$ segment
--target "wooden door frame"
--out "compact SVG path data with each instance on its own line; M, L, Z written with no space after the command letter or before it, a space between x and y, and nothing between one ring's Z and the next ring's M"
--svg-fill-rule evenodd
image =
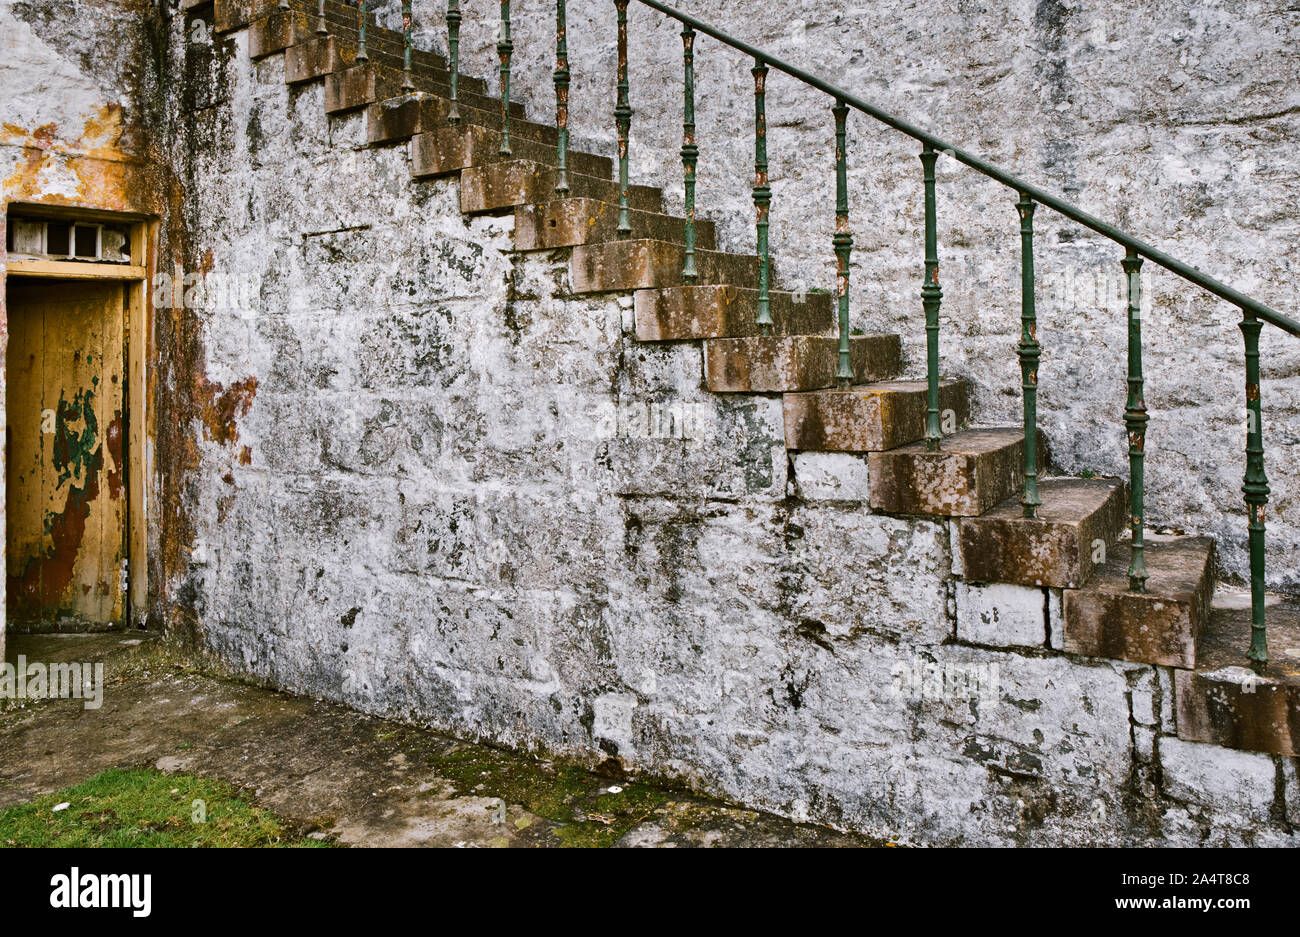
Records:
M25 217L101 221L127 227L129 232L130 264L112 264L43 260L9 261L5 253L4 240L0 238L0 344L0 374L4 373L9 315L4 300L9 277L50 280L73 279L123 282L127 296L124 326L125 347L126 475L124 482L127 505L127 591L125 617L127 627L143 628L147 619L148 597L149 440L153 438L154 408L149 393L149 365L153 336L150 291L156 260L158 219L145 215L0 201L0 235L12 210ZM7 581L0 581L0 648L3 648L4 610L7 606ZM6 406L7 375L0 385L0 411ZM0 512L6 531L8 520L6 510Z

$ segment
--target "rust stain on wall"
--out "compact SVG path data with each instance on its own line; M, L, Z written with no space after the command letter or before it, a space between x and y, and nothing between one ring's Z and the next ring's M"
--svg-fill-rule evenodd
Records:
M200 397L203 402L201 408L204 438L222 445L233 445L238 439L237 420L248 413L256 393L257 377L249 377L233 384L227 389L221 384L208 381L205 377L199 377L198 384Z

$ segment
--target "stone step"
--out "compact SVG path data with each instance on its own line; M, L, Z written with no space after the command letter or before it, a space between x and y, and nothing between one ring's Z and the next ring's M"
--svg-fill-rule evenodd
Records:
M461 177L461 211L467 214L480 214L506 211L532 203L543 203L553 200L558 171L554 167L526 160L517 159L472 167L463 171ZM567 175L571 196L607 202L618 197L618 184L610 180L571 173ZM639 211L659 213L663 207L661 189L642 186L631 186L629 192L629 201L632 208Z
M923 381L888 381L844 390L835 389L803 394L787 394L783 402L786 446L791 450L854 452L886 451L924 438L927 413L927 384ZM964 381L940 381L939 407L945 423L954 431L969 420L968 388Z
M400 67L391 67L373 62L357 64L353 56L350 66L325 76L325 109L327 113L336 114L359 109L373 103L404 94L404 75ZM444 81L438 81L417 73L412 79L416 89L450 100L450 86ZM499 115L499 100L458 90L458 102L481 109L495 108ZM523 105L518 102L511 102L511 114L520 119L525 116ZM348 50L343 49L341 53L344 60L348 60Z
M518 251L557 249L616 240L619 209L616 204L589 198L560 198L538 204L520 205L515 210L514 245ZM685 219L670 215L632 210L629 215L633 238L646 238L683 244L685 236ZM697 221L696 229L698 249L712 249L715 245L715 232L712 222Z
M552 166L558 163L558 148L525 139L512 139L512 156L504 157L499 153L500 135L498 131L474 125L465 125L460 127L449 126L413 136L410 141L411 175L417 178L433 177L455 173L469 168L517 158ZM598 178L610 178L614 162L609 158L570 149L568 153L568 168L570 172Z
M871 506L877 510L897 514L960 517L980 515L1020 490L1024 479L1024 440L1022 427L965 430L943 439L940 452L928 452L924 441L883 452L873 452L868 455ZM1044 440L1040 432L1040 465L1046 464Z
M1127 543L1119 543L1082 588L1065 590L1063 607L1063 649L1070 653L1191 669L1196 665L1196 640L1210 609L1214 586L1214 539L1207 537L1162 537L1146 535L1145 562L1149 577L1144 594L1129 591L1128 569L1132 552Z
M684 286L637 290L634 302L636 336L639 341L674 341L756 336L762 333L757 323L758 291L752 288L714 284L699 286ZM834 310L831 294L824 292L793 292L772 290L769 294L769 312L773 322L772 335L828 334L834 326Z
M1215 596L1210 613L1198 637L1195 670L1176 670L1174 682L1178 736L1184 740L1294 757L1300 755L1300 598L1270 598L1265 610L1270 661L1261 674L1253 672L1244 654L1251 641L1251 613L1249 596Z
M319 37L291 46L285 50L285 80L288 85L295 86L318 80L323 80L326 76L347 66L341 54L336 38L332 37Z
M716 339L704 341L704 368L708 389L713 392L776 393L811 390L835 385L838 366L838 338L813 335L792 335ZM898 335L875 334L851 337L850 342L851 362L856 381L872 382L896 375L901 363L901 343Z
M685 257L682 245L650 239L629 239L575 248L570 264L572 290L574 294L651 289L682 285L681 273ZM759 267L758 256L697 249L696 263L700 283L748 286L757 282Z
M368 141L372 146L403 142L417 134L438 130L447 126L451 102L447 98L425 92L416 92L382 100L370 105L368 109ZM559 142L556 127L518 120L511 120L511 139L532 140L554 147ZM500 129L500 110L489 112L468 106L462 102L457 106L463 125L475 125L491 129Z
M1041 504L1034 519L1024 518L1020 492L981 516L963 518L960 524L960 541L965 579L970 582L1011 584L1074 589L1085 585L1095 566L1102 563L1127 524L1126 485L1115 479L1059 479L1041 479L1038 486Z
M258 58L316 36L317 4L311 0L291 0L289 11L281 9L277 0L217 0L214 4L214 32L221 34L252 26L260 21L278 20L267 35L278 39L285 34L285 22L305 18L311 35L305 35L300 29L293 34L300 38L276 48L254 45L259 41L250 34L250 55ZM327 32L353 51L347 61L353 58L360 38L355 5L330 2L326 7L326 26ZM401 68L404 54L403 38L400 33L377 26L372 16L367 35L367 50L372 60ZM441 79L444 84L448 81L448 67L446 59L436 52L416 48L412 54L413 73ZM472 94L487 95L487 85L481 78L461 74L458 90Z

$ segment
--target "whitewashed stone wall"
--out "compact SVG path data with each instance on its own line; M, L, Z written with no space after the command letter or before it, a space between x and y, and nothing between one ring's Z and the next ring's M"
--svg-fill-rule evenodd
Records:
M1064 0L926 0L905 4L681 0L682 9L1064 197L1295 318L1300 314L1294 257L1300 238L1300 169L1293 155L1300 136L1300 14L1287 0L1150 4ZM1243 351L1238 311L1149 263L1145 269L1149 523L1216 535L1226 574L1246 576L1244 509L1240 493L1245 435ZM1041 369L1039 414L1059 472L1128 476L1124 430L1126 328L1118 248L1043 208L1036 216ZM944 372L973 381L972 414L987 423L1019 421L1019 232L1013 193L948 159L940 159L938 192ZM911 374L924 374L924 335L919 296L923 228L919 144L855 112L850 118L850 187L855 247L851 270L855 327L900 332ZM775 72L768 80L773 262L785 284L832 285L834 204L832 101ZM752 251L753 62L703 36L696 55L700 212L717 221L724 247ZM681 205L681 45L678 27L634 0L630 6L633 179L668 187L671 204ZM1269 582L1290 593L1300 586L1300 342L1266 326L1263 342L1266 460L1274 494L1269 519ZM569 0L568 9L574 133L612 154L616 14L611 0ZM543 120L553 110L554 3L549 0L513 2L514 86ZM491 79L496 75L495 3L463 23L465 69ZM445 48L441 3L416 0L416 14L434 48Z
M1228 792L1230 775L1284 770L1271 757L1216 751L1210 768L1174 737L1169 673L1148 667L1067 658L1051 649L1060 607L1040 590L976 594L957 583L948 525L875 516L860 499L862 466L786 458L777 398L705 394L698 347L636 344L626 298L567 298L567 254L510 256L510 220L462 218L455 181L411 183L403 149L365 150L362 118L325 119L320 87L287 90L278 57L250 66L239 48L222 62L222 98L207 119L211 137L187 173L192 248L219 272L252 278L249 308L204 313L207 379L227 387L257 377L256 395L232 443L203 439L195 495L197 535L186 593L209 645L249 674L285 687L501 744L595 761L606 759L788 815L924 843L1195 842L1293 843L1275 802ZM688 413L686 439L654 432L649 405ZM1218 777L1223 796L1206 792L1204 773Z
M244 387L227 423L168 409L193 448L156 466L177 500L160 499L157 550L184 554L157 600L183 610L207 644L251 677L498 744L626 765L785 814L922 843L1148 843L1295 845L1299 793L1293 761L1178 741L1169 671L1060 655L1059 596L1034 590L975 590L960 583L948 525L873 516L864 504L861 461L785 457L777 400L705 394L698 348L635 344L625 299L567 299L565 255L511 257L508 221L460 217L454 181L411 183L402 149L366 150L361 119L326 120L319 87L287 90L279 57L250 65L243 34L208 58L176 17L159 56L167 113L149 126L173 172L163 254L206 284L190 313L159 313L159 358L178 354L191 312L203 345L190 373L168 372L165 403L193 384L214 400ZM772 7L744 1L692 9L1075 197L1285 308L1295 305L1285 245L1294 239L1295 172L1283 145L1294 137L1294 14L1281 6L1142 13L1108 3L1088 12L1055 4L862 6L827 15L809 3L762 31ZM1235 535L1240 442L1233 316L1160 278L1152 283L1153 512L1163 520ZM1008 196L946 168L942 200L949 371L971 377L983 419L1015 417L1015 223ZM1044 411L1062 468L1119 472L1123 342L1118 303L1043 300ZM854 120L855 313L863 326L900 329L917 364L918 166L912 147ZM788 282L826 283L831 222L829 124L788 81L771 80L777 267ZM700 42L702 199L731 247L748 245L748 65ZM675 181L677 32L634 7L637 176L667 184ZM609 151L613 4L570 4L578 132ZM1296 438L1294 348L1269 368L1270 462L1282 516L1273 525L1274 582L1295 584L1294 470L1282 442ZM549 108L548 8L517 2L517 86ZM57 44L52 4L24 4L23 20L75 70L102 71L84 43ZM1044 259L1090 272L1104 252L1042 218ZM491 75L490 26L467 16L466 71ZM687 439L655 434L643 416L652 404L691 413ZM11 61L46 61L19 41Z

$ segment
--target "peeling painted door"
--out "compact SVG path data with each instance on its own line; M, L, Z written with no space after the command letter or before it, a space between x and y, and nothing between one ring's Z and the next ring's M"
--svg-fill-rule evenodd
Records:
M7 291L9 330L6 414L7 478L7 611L11 625L39 630L96 628L123 625L125 616L126 505L124 479L124 329L125 293L122 283L10 279Z

